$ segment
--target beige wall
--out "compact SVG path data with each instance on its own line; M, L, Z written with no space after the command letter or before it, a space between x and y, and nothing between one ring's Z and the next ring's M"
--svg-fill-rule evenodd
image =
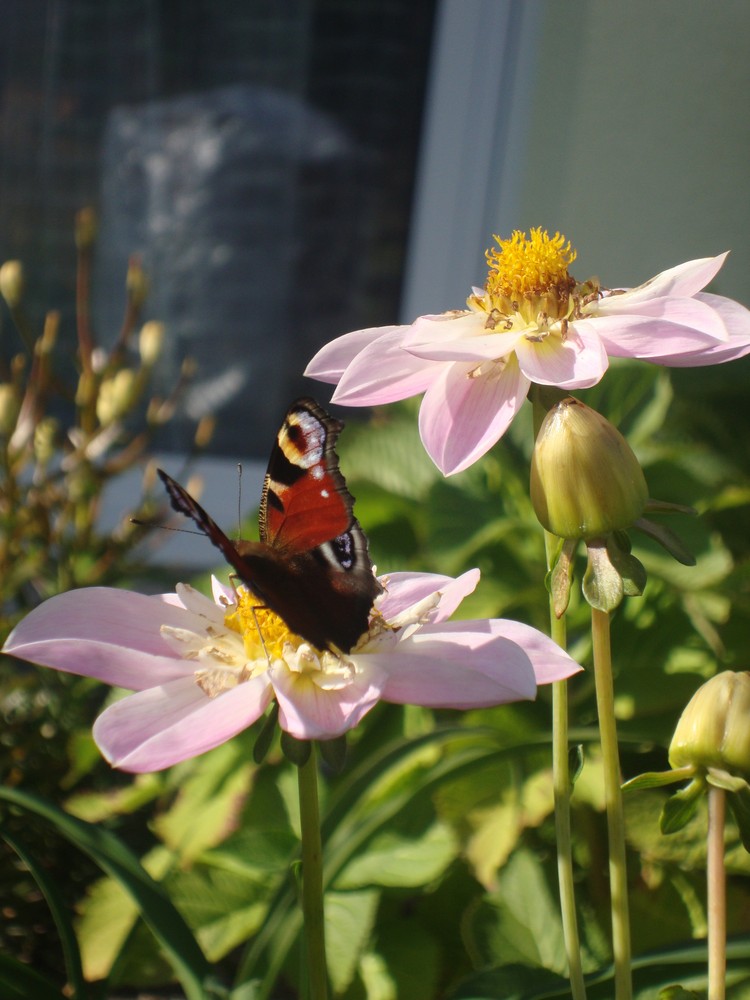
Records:
M538 225L563 231L580 251L574 272L579 279L596 272L605 284L634 284L678 261L732 249L731 258L713 288L750 304L750 3L746 0L543 0L541 12L525 160L527 164L513 227Z

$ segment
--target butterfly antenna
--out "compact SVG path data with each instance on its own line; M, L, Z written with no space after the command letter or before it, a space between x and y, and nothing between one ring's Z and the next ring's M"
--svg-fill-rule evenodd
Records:
M242 519L241 515L242 503L242 482L243 468L242 463L238 463L237 468L238 484L237 497L238 495L237 518L237 536L240 540L242 536Z
M264 638L256 613L257 608L253 607L252 610L253 619L257 630L261 645L265 654L269 668L271 665L271 659Z
M134 525L168 531L192 534L205 537L203 532L196 530L162 524L152 520L148 520L130 517L129 522Z

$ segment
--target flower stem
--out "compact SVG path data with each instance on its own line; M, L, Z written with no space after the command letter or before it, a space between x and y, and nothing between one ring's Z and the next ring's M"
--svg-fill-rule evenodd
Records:
M557 862L562 926L568 965L572 1000L585 1000L586 993L581 960L580 938L578 929L573 872L570 807L571 791L569 764L568 713L568 697L567 680L552 683L552 756ZM550 637L564 650L567 645L567 633L565 617L558 618L555 612L553 595L550 593ZM532 399L535 437L547 412L538 395L534 392ZM544 531L547 568L551 568L555 550L559 541L553 534Z
M726 987L726 887L724 845L724 836L726 797L724 789L709 785L708 798L707 873L708 917L708 1000L724 1000Z
M604 787L608 829L612 930L615 973L615 1000L630 1000L632 993L630 961L631 956L624 817L616 726L614 710L614 691L612 673L609 613L592 608L592 633L595 680L601 746L604 771Z
M328 991L326 963L324 920L322 852L317 780L317 756L314 743L306 763L298 767L298 780L302 849L302 905L305 937L307 948L308 994L310 1000L326 1000Z
M566 680L552 683L552 756L557 864L563 934L568 962L572 1000L585 1000L586 994L582 968L580 942L575 901L572 855L571 820L570 816L571 786L569 764L568 714L568 691ZM550 637L565 650L567 639L565 618L558 619L553 608L553 598L550 594ZM555 543L554 537L545 532L548 556L548 566L552 547Z

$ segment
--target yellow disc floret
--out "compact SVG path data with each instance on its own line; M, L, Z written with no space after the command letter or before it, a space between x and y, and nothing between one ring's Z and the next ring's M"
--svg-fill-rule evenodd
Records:
M488 293L493 296L502 296L511 300L526 298L554 291L568 290L575 286L575 281L568 273L568 267L575 261L577 253L558 231L552 238L548 232L540 228L531 228L529 237L518 229L507 240L494 235L498 247L487 250L486 255L489 271L486 287Z
M264 605L245 588L240 588L237 592L237 605L225 615L224 622L226 626L242 636L248 657L256 657L260 648L264 649L272 660L281 657L285 645L289 643L296 649L305 640L290 631L283 620Z

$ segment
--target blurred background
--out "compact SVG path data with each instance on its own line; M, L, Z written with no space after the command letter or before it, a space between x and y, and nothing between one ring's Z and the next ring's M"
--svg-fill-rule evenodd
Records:
M163 590L220 560L206 538L152 532L160 561L142 565L130 512L165 523L165 496L145 460L153 457L184 482L201 416L217 415L217 430L192 467L203 476L202 502L234 537L238 521L237 460L244 462L242 509L254 506L274 435L289 401L304 392L327 404L331 388L300 375L318 347L342 333L462 306L472 286L484 283L491 236L536 226L562 231L578 250L573 275L627 287L685 260L732 251L711 289L750 305L750 65L748 0L548 0L0 0L0 260L23 260L31 337L22 345L12 309L0 308L0 460L0 622L4 631L47 596L77 586L122 585ZM458 978L495 965L565 976L558 908L549 760L549 690L534 702L462 715L380 705L352 735L349 770L325 781L349 805L327 819L329 833L352 847L333 888L357 910L342 910L337 993L347 1000L442 997ZM692 505L702 516L673 519L698 565L678 567L653 544L632 539L650 578L644 597L624 602L614 618L618 719L625 777L666 767L666 747L683 706L701 682L723 668L747 669L750 596L749 357L729 365L671 372L638 362L611 366L616 374L581 395L622 429L642 462L653 497ZM0 677L0 766L4 787L30 790L118 834L162 880L226 979L237 969L243 942L274 922L297 840L288 764L276 747L262 768L251 762L258 726L213 752L166 772L134 778L109 769L90 738L91 721L113 694L95 681L4 660ZM444 480L420 447L413 401L374 414L343 410L342 463L379 570L409 569L453 574L478 565L483 582L461 609L468 617L502 616L549 628L543 539L527 497L531 423L523 411L498 447L461 475ZM169 984L173 973L120 887L49 828L13 813L9 823L75 901L86 975L138 988ZM632 795L627 806L635 953L640 955L705 937L703 825L700 816L683 836L662 838L657 821L664 794ZM591 670L570 685L574 739L587 749L572 816L585 969L602 969L610 960L606 843ZM0 854L0 952L61 979L61 949L52 918L28 868L5 846ZM94 206L100 225L93 253L91 325L101 346L120 345L87 372L76 369L82 298L75 290L89 251L76 253L73 221L83 206ZM731 1000L750 998L750 857L730 828L730 922L744 979ZM126 271L135 254L149 276L150 294L122 337ZM575 589L569 614L569 648L589 667L588 609ZM166 339L154 370L135 344L142 322L163 322ZM157 417L188 355L198 363L173 416ZM638 1000L674 980L668 961ZM42 328L49 334L44 363L30 360ZM296 996L294 953L286 962L287 996ZM373 968L387 969L394 988L368 982ZM120 385L122 412L99 405ZM388 744L392 769L383 780L382 748ZM520 995L503 980L492 996ZM465 739L479 741L464 767Z
M598 275L605 284L632 285L681 260L733 250L715 290L750 301L750 200L746 196L750 155L750 118L743 110L750 87L750 7L743 1L662 0L540 2L533 0L322 0L4 0L0 51L0 257L25 260L32 306L63 310L62 336L74 345L72 219L80 207L94 204L101 220L95 267L94 320L102 340L115 337L124 302L123 275L130 254L139 254L152 283L146 314L167 323L168 340L157 378L168 386L187 353L199 362L198 374L184 400L184 420L171 423L159 445L184 450L189 422L209 411L220 417L210 451L216 456L264 459L281 414L294 395L311 391L325 402L329 389L303 380L300 373L319 345L348 329L392 323L463 304L470 285L484 282L483 252L494 234L538 225L567 234L579 252L575 276Z

